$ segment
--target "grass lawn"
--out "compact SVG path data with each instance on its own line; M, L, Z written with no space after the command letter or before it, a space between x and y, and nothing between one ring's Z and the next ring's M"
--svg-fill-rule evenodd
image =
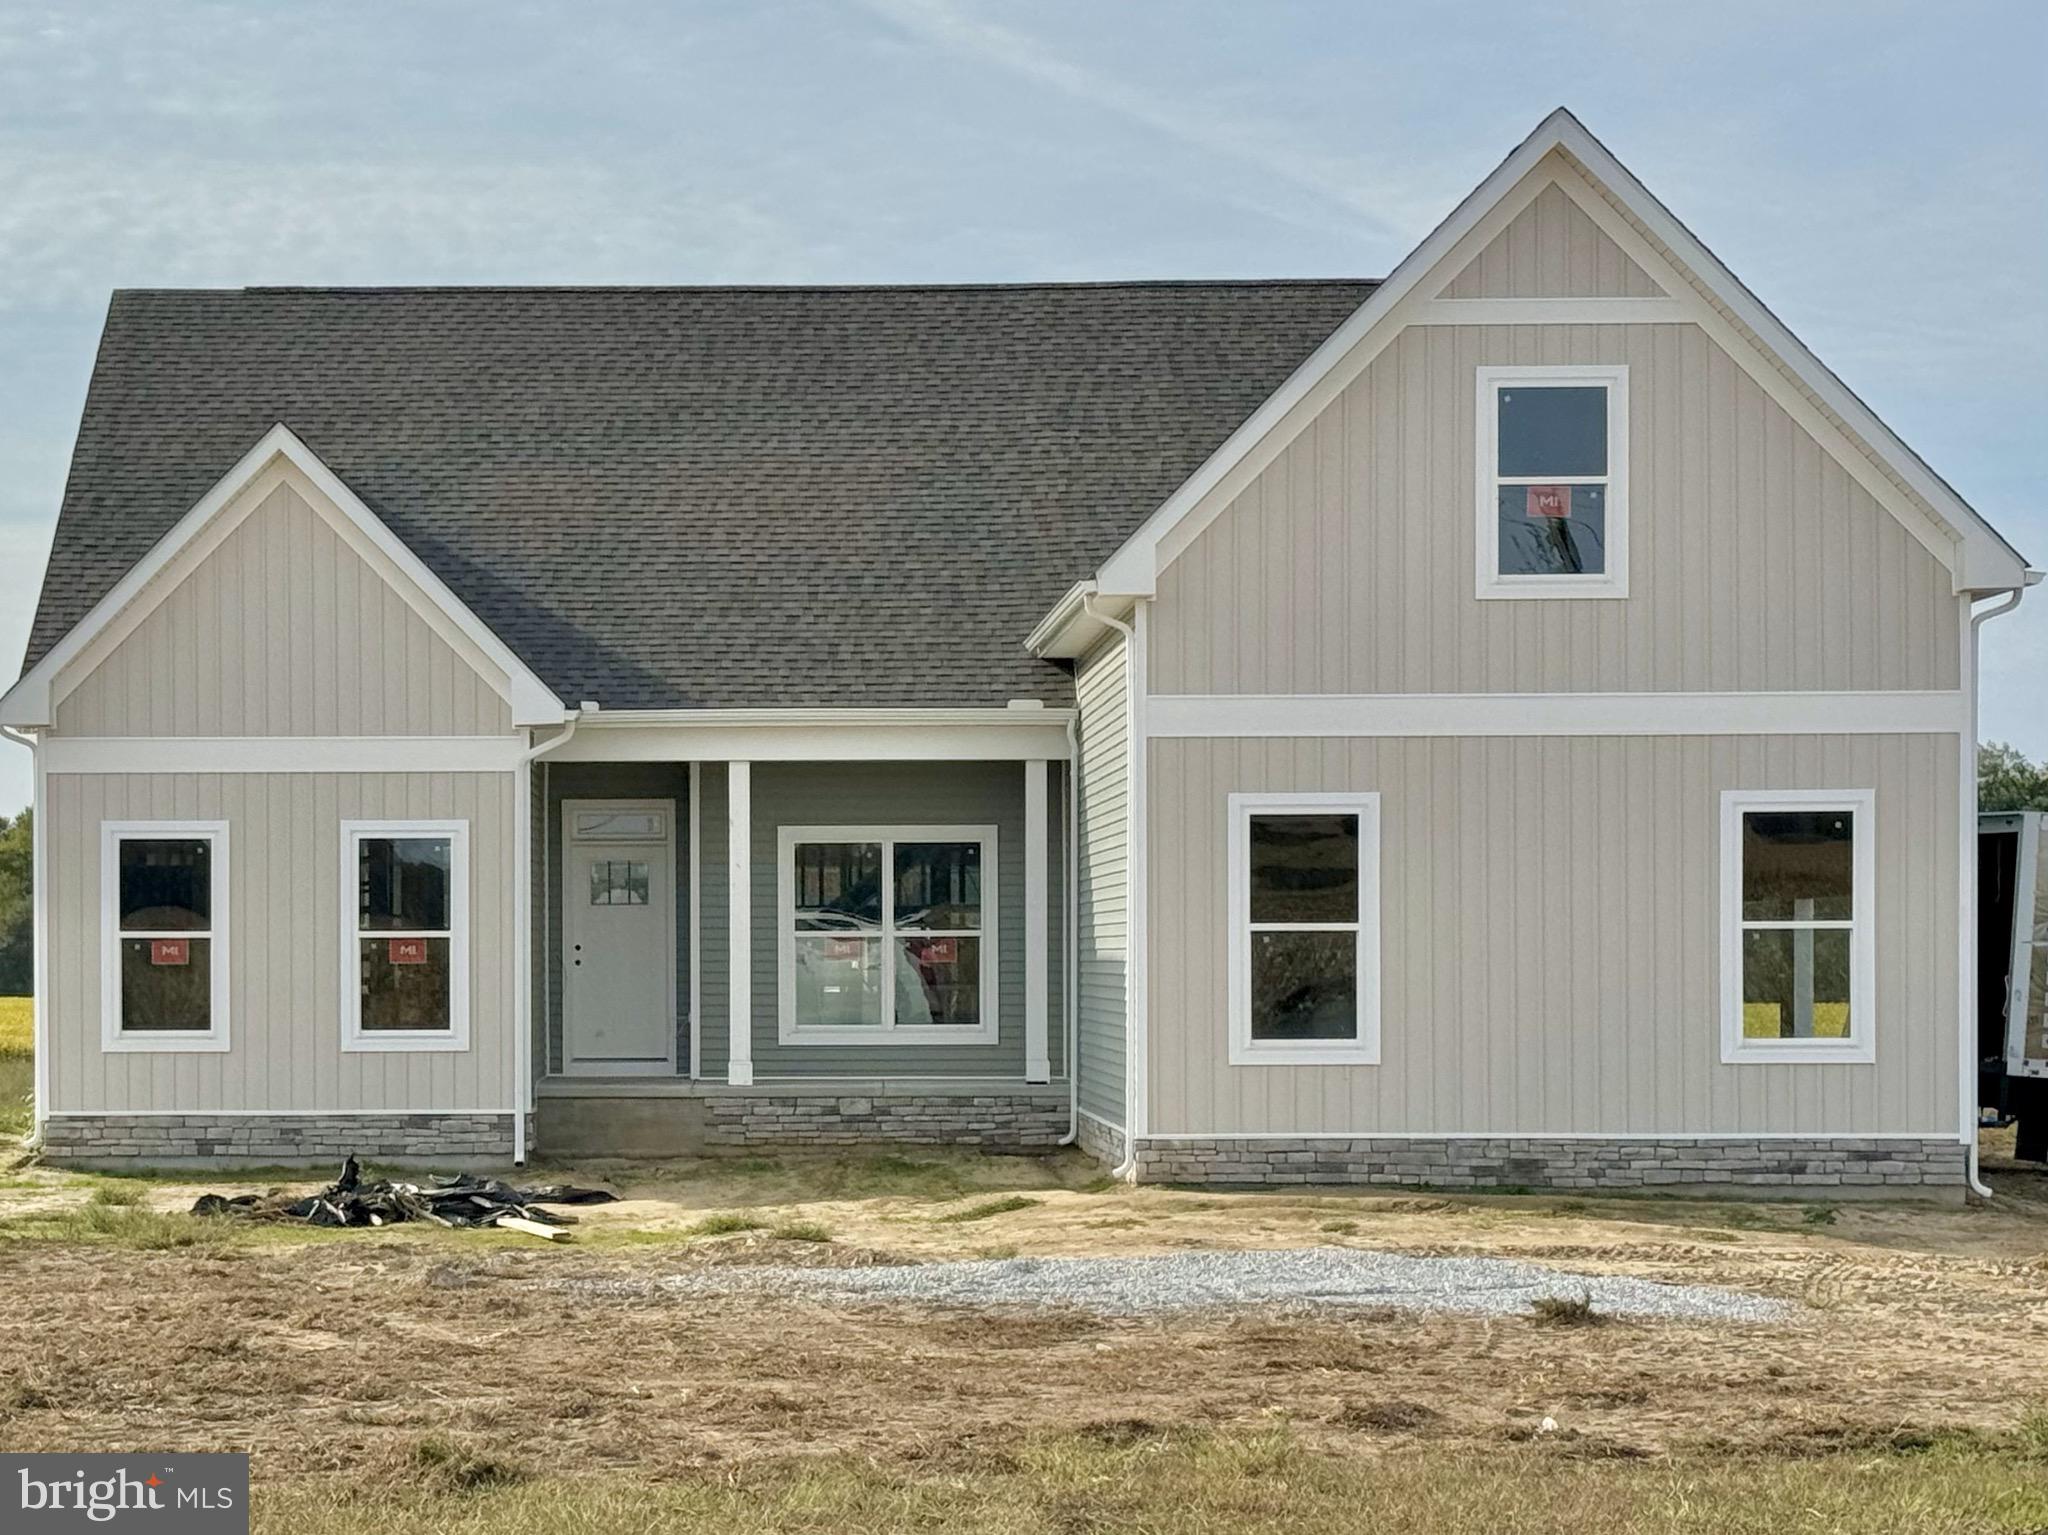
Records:
M238 1448L252 1452L255 1529L303 1534L944 1531L964 1535L1548 1532L1796 1535L1838 1531L1989 1535L2048 1530L2048 1176L1994 1156L2000 1199L1985 1208L1303 1189L1239 1193L1113 1185L1087 1159L921 1151L535 1166L518 1177L608 1184L622 1201L583 1209L571 1244L411 1225L350 1233L191 1217L195 1194L313 1183L301 1169L91 1175L0 1157L0 1444L11 1450ZM1308 1245L1509 1257L1566 1269L1724 1286L1793 1302L1795 1319L1776 1325L1429 1315L1388 1310L1199 1312L1149 1317L847 1304L776 1294L678 1296L666 1281L717 1264L846 1265L1002 1256L1111 1256ZM0 1087L17 1099L29 1086L27 1003L0 999Z

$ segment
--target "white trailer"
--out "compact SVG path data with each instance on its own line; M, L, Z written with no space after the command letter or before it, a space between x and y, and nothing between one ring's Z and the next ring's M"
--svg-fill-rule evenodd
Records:
M1978 1003L1980 1052L1979 1106L2018 1121L2017 1157L2048 1161L2048 816L2039 811L1981 813L1979 824L1979 936Z

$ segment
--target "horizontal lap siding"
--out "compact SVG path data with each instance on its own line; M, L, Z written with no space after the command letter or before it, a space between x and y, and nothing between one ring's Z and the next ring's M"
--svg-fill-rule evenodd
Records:
M1080 1105L1088 1113L1119 1128L1125 1124L1129 849L1129 691L1124 642L1118 637L1083 661L1076 674L1079 721L1078 1060Z
M515 1103L516 914L513 898L518 776L507 774L305 774L51 775L48 781L50 1078L53 1110L204 1112L226 1110L432 1111L448 1109L507 1110ZM339 1047L342 925L340 823L346 819L461 819L470 823L470 1049L463 1052L343 1053ZM105 820L226 820L229 826L230 1051L222 1053L101 1053L101 823Z
M77 736L363 736L506 734L511 728L509 710L498 690L427 624L396 589L349 547L291 484L280 485L57 705L57 732Z
M1151 1131L1161 1134L1285 1132L1675 1134L1954 1132L1957 1126L1957 742L1953 736L1154 740L1151 744ZM1877 1059L1874 1065L1727 1066L1720 1063L1719 811L1723 788L1874 788L1877 807ZM1246 790L1377 790L1382 794L1383 1062L1375 1067L1233 1067L1227 1063L1225 799Z
M1697 327L1682 325L1421 327L1406 330L1163 572L1147 635L1153 691L1165 694L1955 689L1960 681L1959 626L1948 571ZM1511 363L1627 364L1629 374L1631 595L1624 601L1479 601L1474 597L1476 369Z
M756 1080L810 1076L858 1078L888 1076L1022 1077L1024 1070L1024 770L1021 762L960 763L756 763L751 767L753 1064ZM997 825L999 1038L994 1045L831 1046L783 1045L778 1040L778 833L781 826L782 825L987 824ZM726 768L707 763L702 774L702 981L704 1074L723 1078L729 1063ZM1048 808L1049 1051L1055 1076L1064 1072L1060 945L1063 818L1057 798L1060 775L1054 773Z

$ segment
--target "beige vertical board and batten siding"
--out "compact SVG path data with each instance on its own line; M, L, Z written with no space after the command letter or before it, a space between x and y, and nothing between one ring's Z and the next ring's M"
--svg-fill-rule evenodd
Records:
M1215 740L1151 741L1151 1134L1955 1134L1957 1094L1957 743L1952 735ZM1719 815L1723 788L1873 787L1877 805L1877 1057L1874 1065L1723 1065L1719 1057ZM1378 1067L1228 1065L1226 795L1246 790L1378 790L1382 796L1382 1059Z
M51 774L47 805L54 857L49 860L51 1108L56 1112L377 1111L509 1110L515 1105L515 989L519 984L512 897L518 799L516 774L292 774ZM220 1053L104 1053L100 1049L102 895L98 851L103 820L225 819L229 826L230 1050ZM357 819L461 819L469 822L471 1046L464 1052L343 1052L339 1038L344 913L340 910L342 820Z
M391 582L345 542L291 480L280 484L114 648L83 676L60 679L55 728L63 736L113 737L494 735L512 730L502 676L486 676L437 633Z
M1083 1111L1121 1129L1126 1120L1130 762L1130 687L1124 639L1117 636L1082 660L1077 668L1078 742L1078 1088Z
M1527 297L1663 297L1664 292L1559 186L1547 185L1439 295L1449 299Z
M1414 326L1401 334L1161 573L1147 646L1154 694L1952 690L1960 685L1959 635L1949 572L1699 328L1687 325ZM1474 598L1476 370L1484 364L1624 364L1630 369L1630 598L1485 603Z

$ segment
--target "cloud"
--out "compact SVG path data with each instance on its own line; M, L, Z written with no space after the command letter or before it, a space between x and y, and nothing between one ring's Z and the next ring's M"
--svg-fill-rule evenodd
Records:
M1414 240L1419 219L1425 227L1448 210L1423 187L1401 196L1406 175L1329 153L1311 134L1248 118L1227 116L1209 102L1197 105L1060 56L1024 32L971 14L951 0L860 0L865 8L917 39L1052 90L1148 130L1172 142L1289 186L1354 230L1360 227L1403 252ZM1239 184L1218 193L1289 222L1299 218Z

